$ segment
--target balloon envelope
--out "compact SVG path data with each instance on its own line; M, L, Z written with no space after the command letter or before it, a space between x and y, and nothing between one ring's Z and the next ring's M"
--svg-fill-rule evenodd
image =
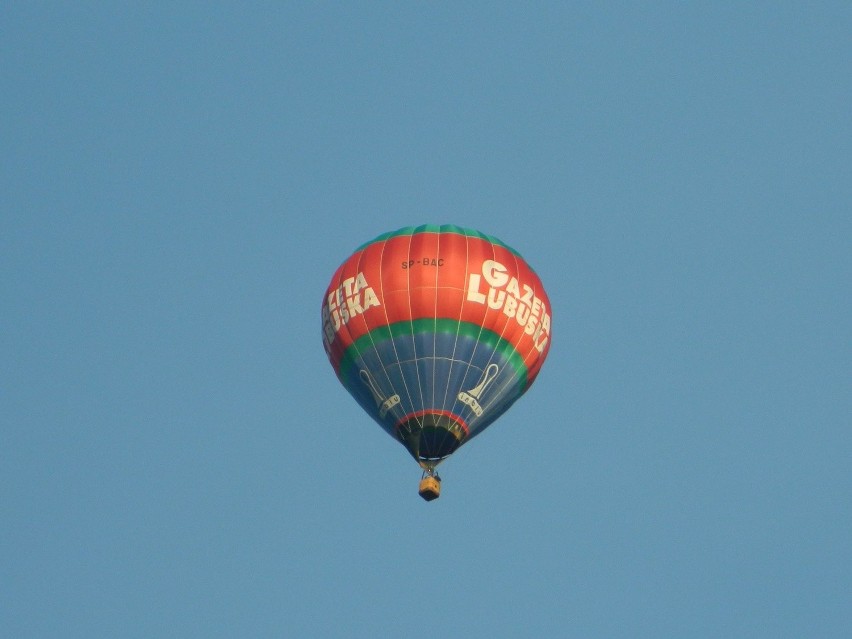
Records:
M322 327L324 347L341 383L386 432L400 441L423 467L429 470L492 423L528 389L538 373L550 347L551 321L549 301L539 278L518 253L496 238L452 225L407 227L381 236L357 249L336 271L322 301Z

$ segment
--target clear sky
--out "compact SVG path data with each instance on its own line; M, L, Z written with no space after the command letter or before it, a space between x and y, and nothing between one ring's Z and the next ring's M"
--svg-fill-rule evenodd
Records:
M0 15L0 623L7 637L308 637L847 638L852 627L852 219L852 6L849 2L625 3L11 3ZM443 497L427 505L416 494L420 471L403 448L366 417L339 384L322 350L320 300L334 270L356 247L383 232L422 223L463 225L497 236L517 249L540 274L553 304L553 349L535 385L500 421L442 465Z

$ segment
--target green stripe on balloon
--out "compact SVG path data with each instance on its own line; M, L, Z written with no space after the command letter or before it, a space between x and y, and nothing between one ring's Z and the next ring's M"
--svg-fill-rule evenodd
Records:
M483 240L500 246L511 252L516 256L521 257L519 253L509 246L497 238L480 232L475 230L453 225L421 225L419 226L405 227L395 231L385 233L364 244L357 248L355 252L358 252L375 243L381 242L395 237L406 236L422 233L438 233L442 234L451 233L468 237L478 238Z
M526 387L528 383L528 369L522 357L510 342L504 339L497 334L476 324L449 319L424 318L411 321L404 321L378 327L359 338L349 346L342 356L337 369L341 381L346 385L349 381L348 376L354 362L361 354L372 349L374 345L386 340L405 335L428 333L443 333L471 337L484 347L494 351L503 356L515 372L516 376L524 381L522 386Z

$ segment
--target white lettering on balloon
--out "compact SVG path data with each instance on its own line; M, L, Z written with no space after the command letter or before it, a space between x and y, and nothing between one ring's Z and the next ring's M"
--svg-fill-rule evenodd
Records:
M515 319L524 330L525 334L532 336L535 347L539 352L543 352L550 336L551 319L543 301L535 295L533 290L529 285L520 283L514 276L510 276L506 266L494 260L485 260L482 265L481 273L470 273L468 281L466 301L485 305L494 310L501 310L507 317Z
M379 300L372 287L369 286L363 272L359 272L356 276L345 279L338 288L330 292L322 307L323 336L326 344L330 344L334 339L338 331L355 317L364 313L371 307L381 305Z

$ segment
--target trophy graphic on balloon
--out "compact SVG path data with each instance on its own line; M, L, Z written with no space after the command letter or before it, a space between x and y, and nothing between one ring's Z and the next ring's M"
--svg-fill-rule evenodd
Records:
M477 417L481 416L484 410L480 403L480 399L485 392L487 388L493 381L499 372L499 368L497 364L492 363L487 366L475 387L466 391L461 391L458 395L458 400L469 406L473 410Z

